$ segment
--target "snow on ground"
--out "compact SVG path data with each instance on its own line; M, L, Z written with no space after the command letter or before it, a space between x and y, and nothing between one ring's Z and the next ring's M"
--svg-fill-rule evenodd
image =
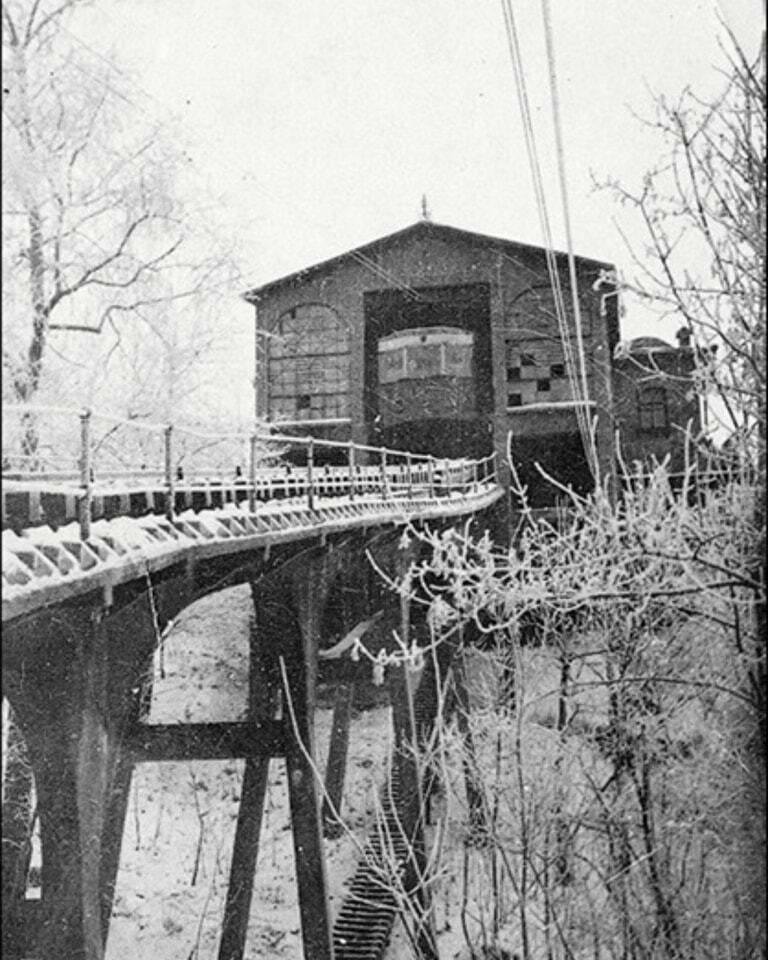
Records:
M150 957L154 960L214 960L217 953L244 763L240 761L144 763L134 773L106 960ZM156 678L150 721L167 723L240 720L245 712L251 603L249 587L238 587L209 597L183 613L167 638L155 672L163 664L164 678ZM245 958L269 957L302 958L292 845L283 760L271 761ZM381 780L390 726L389 707L378 707L355 716L351 731L344 814L351 832L326 843L327 871L333 913L339 908L359 854L355 843L363 840L372 824L374 794ZM324 768L332 712L326 709L317 711L317 755Z

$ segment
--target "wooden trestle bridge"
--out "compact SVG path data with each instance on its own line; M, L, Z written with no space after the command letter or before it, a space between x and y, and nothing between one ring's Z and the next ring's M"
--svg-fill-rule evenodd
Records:
M3 958L102 960L105 951L133 767L141 761L244 758L245 771L219 949L220 960L243 958L270 757L286 758L304 956L309 960L358 955L334 930L329 912L323 851L323 809L313 768L313 718L318 659L342 637L382 610L370 647L375 652L394 643L393 629L408 638L408 605L382 581L369 559L394 580L408 568L420 541L402 536L407 525L488 525L487 513L501 496L493 459L451 462L389 450L276 435L221 437L139 423L40 408L16 411L18 431L5 431L3 474L3 689L27 748L35 780L42 854L40 900L26 900L24 878L29 852L14 842L14 816L4 823ZM248 714L243 722L163 725L147 722L153 659L163 633L186 606L203 596L244 581L251 584L256 626L251 642ZM326 784L331 795L340 799L348 731L348 688L357 670L371 667L339 659L339 684ZM397 739L414 735L403 670L390 670L388 676ZM411 767L397 768L397 797L414 795ZM404 807L398 816L416 840L420 823ZM285 467L278 458L289 448L303 466ZM225 473L214 465L216 449L227 464Z

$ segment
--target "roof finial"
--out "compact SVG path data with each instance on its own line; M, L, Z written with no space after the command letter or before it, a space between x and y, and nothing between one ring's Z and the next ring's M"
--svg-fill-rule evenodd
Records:
M431 222L431 215L428 206L427 198L426 194L422 194L421 203L421 220L424 222Z

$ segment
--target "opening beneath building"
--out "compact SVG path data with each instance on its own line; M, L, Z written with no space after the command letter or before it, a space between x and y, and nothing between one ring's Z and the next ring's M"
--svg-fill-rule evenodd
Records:
M578 432L562 432L540 436L515 438L512 447L513 461L522 485L527 488L527 499L530 506L536 508L553 507L566 497L563 492L543 476L537 466L559 483L580 495L586 494L592 490L593 482L581 436ZM520 507L520 498L512 492L513 506Z

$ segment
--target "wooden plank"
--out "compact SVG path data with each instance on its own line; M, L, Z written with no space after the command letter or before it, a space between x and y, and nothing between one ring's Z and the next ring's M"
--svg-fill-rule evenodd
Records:
M245 948L262 819L269 767L269 758L246 760L227 892L218 960L242 960Z
M284 755L286 748L286 739L282 721L266 721L258 722L152 725L136 724L127 737L127 747L134 762L244 758L258 759Z

